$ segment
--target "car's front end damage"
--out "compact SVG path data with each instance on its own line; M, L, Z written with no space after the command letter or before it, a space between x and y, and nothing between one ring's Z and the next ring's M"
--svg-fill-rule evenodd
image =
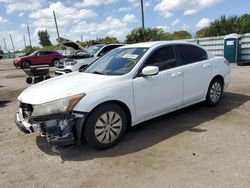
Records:
M15 114L15 122L18 128L23 132L29 134L29 133L38 132L42 135L46 137L48 143L53 146L68 145L76 143L78 141L77 138L80 139L81 135L77 135L78 132L81 132L81 130L75 130L82 127L83 122L85 114L81 112L72 111L74 107L77 103L86 94L80 94L70 97L68 97L50 102L44 104L34 105L25 103L20 101L19 111Z

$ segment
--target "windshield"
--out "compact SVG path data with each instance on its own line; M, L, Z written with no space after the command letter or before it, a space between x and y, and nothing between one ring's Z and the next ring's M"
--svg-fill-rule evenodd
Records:
M134 66L138 63L141 58L146 52L149 48L117 48L108 53L101 58L96 61L85 70L86 73L90 73L108 75L122 75L126 74L132 70Z
M95 45L93 46L92 46L88 48L87 49L88 53L92 56L96 55L94 54L96 53L105 45Z

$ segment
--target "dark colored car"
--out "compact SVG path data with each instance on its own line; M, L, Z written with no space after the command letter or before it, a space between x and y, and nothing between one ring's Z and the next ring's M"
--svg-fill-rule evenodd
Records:
M13 63L15 67L28 68L31 66L38 65L48 65L53 66L63 57L59 52L55 51L36 51L32 53L31 54L17 57L13 62Z

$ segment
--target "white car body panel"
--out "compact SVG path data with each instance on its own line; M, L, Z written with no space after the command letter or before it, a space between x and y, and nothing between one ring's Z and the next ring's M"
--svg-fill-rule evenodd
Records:
M153 42L130 45L121 47L121 48L144 47L150 48L135 66L128 74L120 76L109 76L77 72L58 77L42 82L31 87L22 92L18 99L20 102L31 104L40 104L81 93L85 93L87 95L81 99L74 108L75 111L90 113L96 106L108 101L119 101L126 105L130 109L132 125L134 125L147 120L201 101L205 100L208 86L211 81L215 76L219 75L224 78L224 86L227 87L230 81L230 66L227 65L224 58L218 58L208 53L209 60L204 61L178 67L159 72L158 75L146 77L135 77L141 65L151 52L162 45L183 44L188 44L190 43L170 41L172 42Z

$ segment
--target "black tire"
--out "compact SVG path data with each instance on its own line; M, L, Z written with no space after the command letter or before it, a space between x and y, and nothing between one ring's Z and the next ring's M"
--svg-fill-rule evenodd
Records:
M214 78L211 82L208 89L206 97L206 105L212 107L212 106L216 106L219 102L222 96L223 92L223 84L222 80L218 78Z
M123 109L119 106L115 104L111 103L109 103L100 106L93 110L90 114L86 122L84 129L84 137L88 145L96 149L106 149L111 147L118 143L124 134L127 128L127 116ZM110 124L105 126L104 125L104 121L105 123L110 122ZM106 121L102 118L102 117L106 116ZM102 140L103 142L99 141L98 139ZM114 113L116 117L114 119ZM117 126L121 124L121 127ZM119 133L116 136L115 133ZM107 131L108 127L109 125L109 131L108 129ZM109 143L104 143L104 142L108 142ZM117 123L114 122L117 121ZM119 120L120 117L120 122ZM102 119L103 121L100 120ZM113 137L112 139L110 138Z
M29 61L26 60L22 62L21 68L30 68L31 64Z
M53 59L51 63L50 62L50 66L55 66L58 61L59 63L59 60L57 59Z

